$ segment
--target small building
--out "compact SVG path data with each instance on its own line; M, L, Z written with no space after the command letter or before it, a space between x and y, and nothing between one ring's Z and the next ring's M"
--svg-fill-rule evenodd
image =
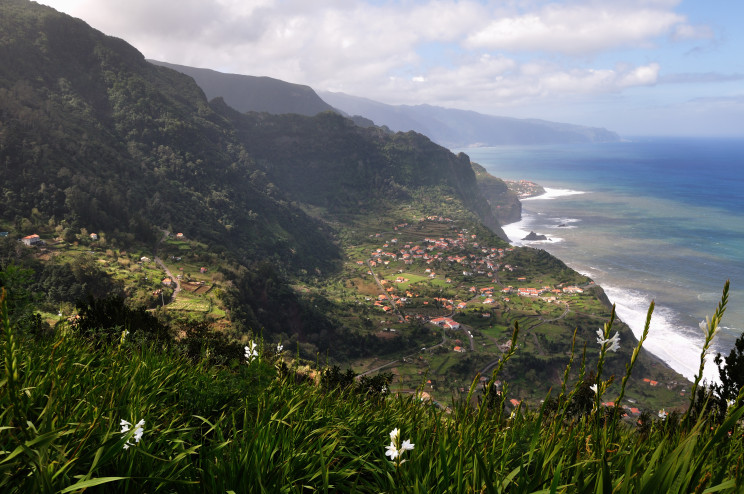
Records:
M448 329L456 330L460 329L460 324L450 318L446 317L440 317L431 320L430 322L443 328Z
M200 273L202 273L202 274L207 272L207 268L203 267L200 267Z
M459 346L455 346L454 349L455 352L461 353L465 353L466 351L463 347Z
M41 244L43 243L38 234L34 234L22 238L22 241L25 245L30 246Z
M99 237L98 236L96 233L90 233L90 235L89 236L92 241L94 241L98 240Z
M567 286L569 287L565 287L561 290L565 293L574 294L579 293L583 293L583 289L579 287L575 286Z
M184 238L184 234L179 232L179 233L176 234L176 238L178 239L182 239Z
M170 279L172 278L165 278L162 280L162 284L168 287L170 287L173 283L174 282Z

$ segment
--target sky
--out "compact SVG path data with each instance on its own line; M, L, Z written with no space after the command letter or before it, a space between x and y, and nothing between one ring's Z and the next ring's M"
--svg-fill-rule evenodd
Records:
M310 86L317 91L337 91L390 104L428 104L520 118L535 118L608 128L625 136L658 135L744 137L744 29L744 2L738 0L217 0L42 0L38 1L80 19L107 34L125 39L150 59L246 75L267 76Z

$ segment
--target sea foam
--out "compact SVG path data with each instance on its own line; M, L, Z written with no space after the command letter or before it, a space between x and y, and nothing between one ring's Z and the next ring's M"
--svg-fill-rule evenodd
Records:
M700 359L703 343L703 335L699 328L686 327L679 322L673 310L662 306L656 306L651 321L648 337L643 347L658 357L673 369L692 381L699 370ZM611 302L615 303L617 316L631 328L636 338L640 339L645 325L647 313L651 300L650 296L635 290L621 289L609 285L601 284ZM708 383L719 382L718 370L713 361L714 352L707 354L703 377Z
M557 188L544 187L545 193L540 195L526 198L521 198L520 201L545 200L552 200L558 198L573 195L577 195L584 194L587 192L577 190Z

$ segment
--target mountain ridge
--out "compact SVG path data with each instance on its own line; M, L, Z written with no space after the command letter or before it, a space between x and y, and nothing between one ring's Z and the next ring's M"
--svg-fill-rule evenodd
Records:
M321 91L319 95L332 105L348 114L360 115L373 121L378 125L384 125L395 131L413 130L426 135L439 144L452 149L479 146L512 145L524 145L589 142L616 142L621 139L616 133L600 128L553 122L537 119L522 119L487 115L472 111L446 108L424 104L420 105L389 105L365 98L353 96L346 94Z
M295 84L269 77L222 73L211 69L197 68L154 60L147 60L152 64L169 68L192 77L205 93L208 101L221 96L227 104L241 112L255 111L275 114L294 113L309 116L313 116L324 111L334 111L334 109L319 97L311 87L305 85Z
M153 64L170 68L194 78L209 100L221 96L227 104L242 113L252 111L276 114L293 113L311 116L323 111L336 111L351 118L362 117L358 124L365 126L373 124L404 132L411 130L427 136L434 142L451 149L479 146L510 145L524 145L590 142L616 142L621 139L616 133L600 128L535 119L525 119L488 115L469 110L446 108L428 104L414 105L389 105L366 98L325 91L316 91L309 86L290 83L269 77L225 73L209 69L191 67L153 60L148 60Z

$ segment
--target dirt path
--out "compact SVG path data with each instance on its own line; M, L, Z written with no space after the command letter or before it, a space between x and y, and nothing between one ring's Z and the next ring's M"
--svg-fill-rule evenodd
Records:
M163 236L156 244L153 253L154 260L157 265L162 269L175 285L175 287L170 300L169 303L175 302L177 296L181 289L180 281L175 277L159 257L158 258L157 252L159 244L168 238L170 232L163 230Z

